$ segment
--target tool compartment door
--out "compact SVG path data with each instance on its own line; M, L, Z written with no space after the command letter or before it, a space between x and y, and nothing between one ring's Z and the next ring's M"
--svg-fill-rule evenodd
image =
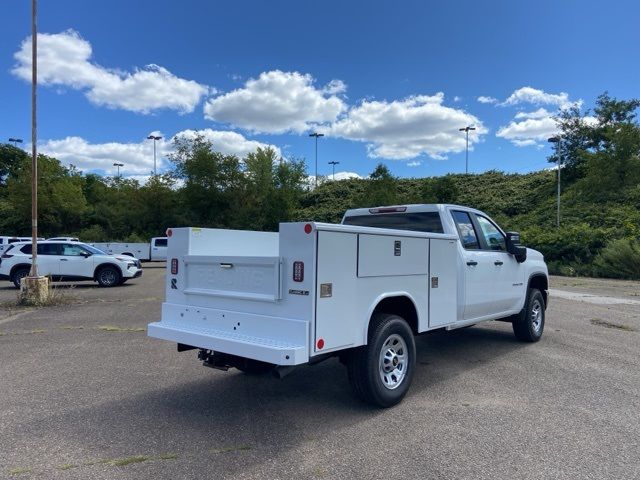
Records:
M318 231L317 267L316 310L314 352L322 353L351 345L356 342L360 333L356 297L357 234L325 231Z
M457 316L457 241L453 240L430 238L429 259L430 274L429 279L429 324L430 328L456 323ZM487 288L491 288L488 284Z

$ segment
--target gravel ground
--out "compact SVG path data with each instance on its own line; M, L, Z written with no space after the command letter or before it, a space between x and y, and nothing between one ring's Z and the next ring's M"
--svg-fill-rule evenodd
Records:
M345 369L334 359L312 367L303 366L284 379L245 376L236 370L222 372L201 367L193 351L177 353L174 345L145 337L145 324L159 318L164 276L163 265L146 265L144 276L120 288L100 289L90 283L59 289L61 305L44 309L8 309L16 293L6 282L0 288L0 423L0 478L102 479L181 478L453 478L486 479L541 478L630 479L640 477L640 307L630 304L596 304L574 299L552 298L548 313L544 339L533 345L516 342L508 324L495 322L453 332L425 334L417 339L419 365L409 395L395 408L380 411L359 403L350 392ZM551 286L557 290L627 298L639 295L640 283L553 277Z

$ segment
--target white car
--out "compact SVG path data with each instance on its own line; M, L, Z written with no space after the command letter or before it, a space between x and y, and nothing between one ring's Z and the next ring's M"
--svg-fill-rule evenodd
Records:
M46 276L50 276L53 281L95 280L101 287L111 287L120 285L130 279L140 277L142 273L141 263L137 258L109 255L94 247L80 242L67 242L46 241L38 243L38 274ZM21 279L28 275L31 267L32 255L32 243L18 242L10 246L0 257L0 279L11 281L19 289Z

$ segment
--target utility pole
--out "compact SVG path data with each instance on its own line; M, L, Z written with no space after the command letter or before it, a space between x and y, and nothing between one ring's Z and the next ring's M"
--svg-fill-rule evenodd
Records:
M311 134L308 135L311 137L315 137L315 187L317 187L318 183L318 138L324 136L324 134L323 134L315 132Z
M17 138L10 138L7 140L15 145L13 146L17 148L17 144L19 143L23 143L23 139Z
M469 143L469 131L472 130L476 130L476 128L472 126L466 126L468 127L460 128L459 131L465 131L466 133L466 155L465 170L465 174L468 174L468 163Z
M548 138L548 142L556 144L557 166L557 222L557 228L561 227L560 226L560 206L561 184L561 169L562 165L561 148L561 137L559 136Z
M333 166L332 167L333 171L332 176L333 181L335 181L335 165L339 164L341 162L335 161L331 161L327 163Z
M156 141L162 139L162 137L160 136L148 135L147 139L153 140L154 162L154 168L153 172L154 176L157 175L156 158Z
M32 140L32 231L32 261L30 275L32 277L38 277L37 260L37 247L38 227L37 222L38 210L37 197L38 185L37 150L37 0L32 0Z

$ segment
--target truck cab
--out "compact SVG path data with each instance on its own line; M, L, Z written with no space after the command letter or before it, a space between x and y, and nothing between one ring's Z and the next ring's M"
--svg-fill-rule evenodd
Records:
M455 205L415 205L369 208L348 210L343 217L342 224L449 234L458 237L457 250L457 324L462 325L509 316L519 311L530 281L539 288L547 302L547 268L542 255L537 251L520 247L520 256L508 249L519 246L519 235L501 229L496 222L483 212L472 208ZM493 285L489 290L486 285Z

